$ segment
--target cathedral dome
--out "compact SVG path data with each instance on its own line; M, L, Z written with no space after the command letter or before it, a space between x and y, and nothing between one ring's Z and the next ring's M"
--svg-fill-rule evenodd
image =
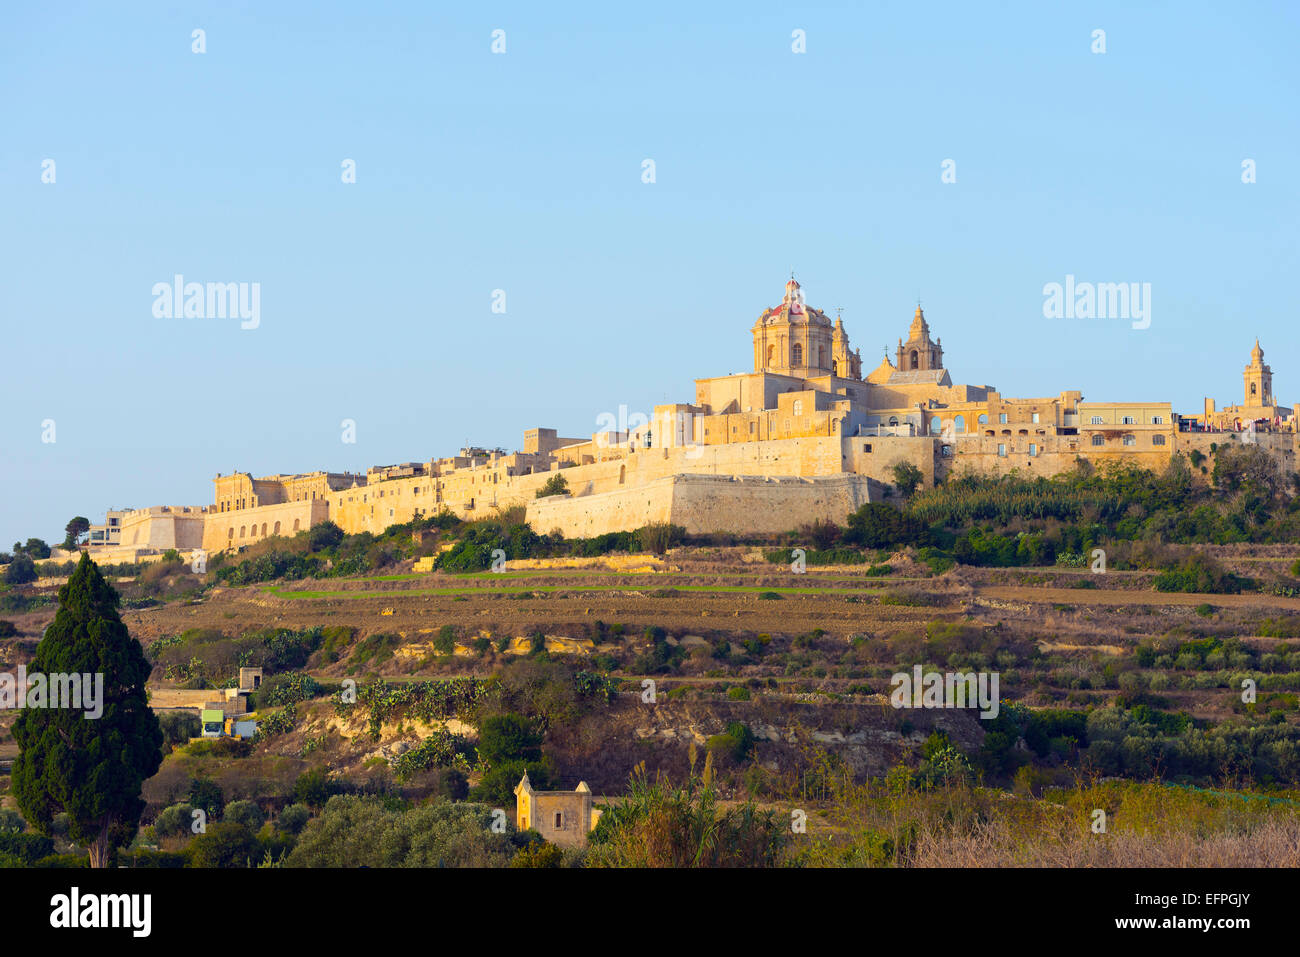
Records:
M831 326L831 321L822 310L806 305L802 288L792 275L785 285L785 293L781 304L764 311L760 316L757 324L771 324L783 321L798 323L804 322L820 326Z

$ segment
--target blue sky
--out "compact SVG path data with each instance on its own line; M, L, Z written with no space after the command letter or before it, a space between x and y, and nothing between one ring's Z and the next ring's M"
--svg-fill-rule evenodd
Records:
M1282 403L1300 402L1300 350L1295 342L1300 138L1297 129L1297 4L833 4L137 4L8 5L0 16L0 309L6 394L0 415L0 548L34 534L55 541L74 513L100 521L106 507L210 503L215 473L341 470L448 455L465 443L516 448L533 425L589 435L600 413L693 399L693 378L748 370L752 321L777 301L793 267L811 304L842 315L867 369L904 333L919 295L954 379L1029 397L1078 388L1091 400L1166 400L1198 412L1204 395L1236 402L1253 337L1260 336ZM1083 281L1152 283L1152 324L1043 318L1043 285L1070 274ZM179 273L196 282L260 282L260 321L154 318L152 286ZM341 420L356 421L356 444L341 442ZM506 314L491 312L492 290L506 290ZM1241 162L1256 161L1257 183L1241 183ZM342 160L356 161L356 183L341 183ZM494 29L505 30L506 53L490 52ZM206 53L192 53L192 30L205 30ZM793 30L805 31L807 53L791 52ZM957 182L941 183L943 160L955 161ZM641 182L645 158L655 160L656 183ZM1106 53L1092 53L1094 29L1105 30ZM41 182L43 160L55 160L55 183ZM55 420L55 442L41 442L44 420Z

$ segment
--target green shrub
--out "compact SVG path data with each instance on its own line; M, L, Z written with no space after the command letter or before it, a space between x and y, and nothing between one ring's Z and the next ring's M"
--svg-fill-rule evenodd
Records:
M293 792L295 802L316 809L322 808L332 796L339 792L339 782L330 776L327 769L320 767L303 772L295 782Z
M322 693L322 686L306 672L292 671L273 675L265 680L254 696L256 709L289 705L316 697Z
M438 652L443 655L448 655L453 654L455 648L456 634L455 628L448 624L442 626L432 644Z
M188 803L180 803L169 806L160 812L154 822L154 834L159 837L170 837L190 834L193 821L193 806Z
M1180 562L1178 566L1157 576L1154 582L1155 591L1167 592L1234 594L1239 593L1251 583L1247 580L1227 571L1213 558L1201 553L1196 553Z
M434 769L455 767L465 771L469 771L475 748L464 739L445 730L440 730L427 737L418 745L400 754L393 762L393 771L399 781L405 781L418 772Z
M224 806L224 798L222 788L215 782L207 778L200 777L192 780L189 795L189 804L194 808L204 810L209 821L215 820L221 817Z
M255 835L244 825L230 821L221 821L210 825L205 832L193 838L187 848L190 866L197 868L219 868L254 867L262 858L262 849Z
M38 860L53 853L54 848L52 839L38 834L9 830L0 832L0 854L11 855L28 865L32 865Z
M565 478L561 473L556 473L549 478L540 489L536 492L535 497L539 499L545 497L561 495L568 495L569 489Z
M706 749L725 755L737 763L744 761L752 748L754 739L751 729L745 724L741 722L730 722L723 734L715 735L708 738L706 744Z
M352 796L335 796L329 801L322 814L308 824L286 862L289 867L418 867L479 868L507 866L516 852L512 815L507 816L505 836L494 831L495 806L439 801L406 810L385 805L380 799Z
M32 559L25 554L15 554L8 564L4 566L3 583L10 585L18 585L27 584L36 580L38 576Z
M669 523L651 523L636 530L634 534L639 548L660 556L681 542L685 536L685 528Z
M224 810L224 820L243 825L251 832L258 832L265 822L265 816L260 808L255 802L247 800L236 800L227 805Z
M277 817L276 827L288 833L296 835L305 827L310 817L310 809L303 804L291 804L283 809Z
M199 716L190 710L164 712L159 715L159 722L163 732L165 742L174 746L181 746L189 743L190 739L198 737L201 733L202 728Z

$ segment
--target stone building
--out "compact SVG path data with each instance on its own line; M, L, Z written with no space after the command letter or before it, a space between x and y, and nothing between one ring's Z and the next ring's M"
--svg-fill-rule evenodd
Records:
M993 385L955 382L941 343L919 305L894 355L867 374L842 322L807 304L801 285L792 276L779 303L762 311L750 329L753 371L695 380L693 401L660 404L650 413L582 437L565 438L549 427L526 430L521 450L463 447L458 455L372 468L363 474L318 471L261 477L237 472L214 479L214 504L191 516L202 522L202 546L206 551L233 550L277 536L290 536L329 519L348 533L373 532L448 510L464 518L491 516L497 510L521 505L535 530L584 537L667 521L693 532L767 533L784 531L820 518L841 521L863 503L881 498L900 462L916 466L928 485L957 470L1054 476L1085 461L1099 465L1120 460L1159 470L1176 454L1238 439L1254 442L1276 457L1281 469L1295 471L1297 409L1276 405L1272 373L1257 342L1243 374L1243 404L1217 411L1209 398L1202 416L1179 416L1168 401L1086 401L1079 389L1028 398L1006 396ZM150 515L142 545L193 540L193 533ZM536 493L556 474L563 474L569 494L536 498ZM118 517L118 537L126 545L131 512Z
M593 808L593 795L585 782L580 782L575 791L540 791L534 790L526 772L514 791L517 799L516 828L521 831L531 829L538 832L546 840L559 846L582 847L586 845L589 834L599 820L602 811Z
M1198 428L1219 432L1260 432L1294 431L1298 409L1278 406L1274 398L1272 370L1264 361L1264 353L1257 338L1248 362L1243 371L1243 400L1241 405L1229 405L1218 411L1213 399L1206 397L1202 416L1193 419Z

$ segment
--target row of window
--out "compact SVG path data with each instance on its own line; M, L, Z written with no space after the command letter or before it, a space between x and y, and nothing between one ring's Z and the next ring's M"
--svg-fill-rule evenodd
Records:
M1120 424L1125 425L1134 425L1139 424L1137 417L1132 415L1122 416ZM1095 426L1107 424L1103 415L1090 415L1090 424ZM1153 415L1150 420L1150 424L1157 425L1164 425L1164 415Z
M1034 443L1030 443L1028 447L1028 455L1035 458L1038 454L1038 446ZM998 448L998 455L1005 458L1008 454L1008 449L1006 444L999 443Z
M1166 445L1166 436L1162 434L1155 434L1151 437L1153 446L1162 446ZM1137 443L1135 434L1127 434L1122 437L1122 444L1125 446L1135 446ZM1100 434L1094 434L1091 439L1092 446L1103 446L1107 443L1104 436Z
M240 526L238 538L259 537L258 526L254 524L250 526ZM277 520L271 529L270 534L278 536L281 532L281 523ZM265 537L268 533L268 524L263 522L260 528L260 536ZM300 519L295 519L293 523L293 532L300 531ZM235 530L232 525L228 530L228 539L235 539Z
M966 427L964 415L958 415L953 418L953 428L956 433L964 432ZM930 434L939 434L942 429L941 419L937 416L933 416L930 423ZM1131 415L1121 416L1121 425L1135 425L1140 424L1137 416ZM1090 425L1103 425L1107 424L1103 415L1091 415L1090 420ZM1158 414L1151 416L1149 425L1165 425L1165 417ZM1008 412L998 413L998 424L1008 424L1010 420ZM1040 413L1035 412L1030 415L1030 423L1039 425L1041 421ZM988 424L990 417L982 412L977 419L978 424L983 425ZM891 419L889 424L897 424L895 419Z
M801 343L795 343L791 345L790 358L790 364L797 367L803 365L803 348ZM776 345L769 345L767 351L767 366L773 368L776 364ZM826 368L825 346L817 346L817 367Z
M952 420L953 432L963 434L966 430L966 421L964 415L958 414ZM937 415L931 418L929 428L930 434L937 435L941 433L943 428L942 421ZM977 423L981 425L987 425L990 417L982 412L977 418ZM999 413L999 424L1008 424L1009 418L1008 413ZM1040 414L1036 412L1031 415L1031 423L1040 424ZM889 421L889 425L897 425L898 421L894 416Z
M1099 447L1106 445L1106 438L1102 435L1092 435L1091 445ZM1166 437L1161 434L1152 435L1152 444L1156 446L1166 446ZM1122 445L1127 446L1136 446L1136 437L1130 434L1122 437ZM1035 458L1039 453L1038 443L1029 443L1028 448L1028 455ZM998 456L1005 457L1009 454L1007 444L999 443L997 447ZM952 456L952 447L944 444L941 451L942 456ZM870 452L872 447L868 444L864 444L864 452Z

